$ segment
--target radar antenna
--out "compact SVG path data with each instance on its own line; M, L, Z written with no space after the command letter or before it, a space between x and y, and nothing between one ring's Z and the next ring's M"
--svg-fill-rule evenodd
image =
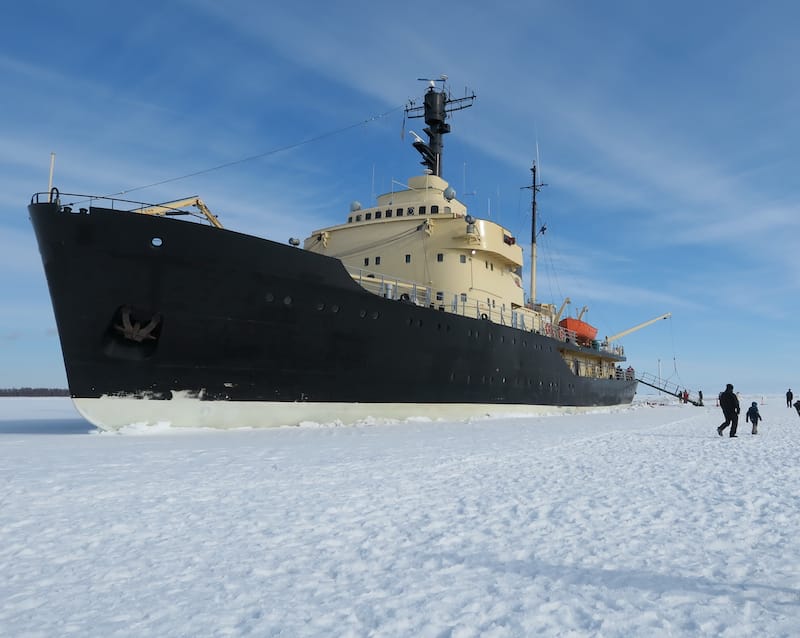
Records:
M427 126L423 130L430 141L426 144L420 137L415 135L415 140L412 144L422 157L421 164L426 167L431 174L441 177L443 141L442 136L450 132L450 126L446 121L449 113L471 107L476 95L472 92L460 98L452 98L446 83L448 76L443 74L438 78L418 78L419 81L424 81L430 83L428 89L424 96L423 105L417 105L415 101L411 100L405 108L405 116L410 119L423 117ZM437 90L436 83L441 83L441 88Z

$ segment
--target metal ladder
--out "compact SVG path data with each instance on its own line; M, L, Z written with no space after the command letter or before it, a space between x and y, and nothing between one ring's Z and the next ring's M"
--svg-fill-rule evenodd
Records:
M683 400L683 389L678 385L667 380L661 379L649 373L644 372L637 374L637 381L643 384L662 392ZM688 398L688 402L696 406L701 406L704 404L697 393L690 392Z

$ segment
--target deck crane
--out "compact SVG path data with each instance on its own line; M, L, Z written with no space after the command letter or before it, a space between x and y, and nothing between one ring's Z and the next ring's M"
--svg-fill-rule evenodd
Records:
M657 317L634 326L617 334L610 336L606 336L603 344L605 348L612 342L617 340L631 333L648 326L662 319L667 319L671 317L671 313L666 313Z
M558 323L561 317L566 306L571 303L571 299L568 297L566 297L563 302L561 306L555 316L553 323L556 324Z
M178 209L187 206L195 206L208 220L211 224L217 228L222 229L223 227L216 216L212 213L203 201L197 196L192 196L184 199L167 202L161 204L135 209L135 212L143 214L164 216L186 214L185 212Z

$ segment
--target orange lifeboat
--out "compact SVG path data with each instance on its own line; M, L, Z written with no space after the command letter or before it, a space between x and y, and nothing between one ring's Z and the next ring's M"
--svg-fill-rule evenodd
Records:
M559 321L559 326L575 333L577 341L584 343L588 343L595 339L598 329L579 319L568 317Z

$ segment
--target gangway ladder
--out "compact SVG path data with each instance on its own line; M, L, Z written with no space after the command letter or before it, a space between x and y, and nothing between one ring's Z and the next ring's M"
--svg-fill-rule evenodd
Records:
M675 397L683 401L683 391L680 386L667 380L662 379L651 374L644 372L637 375L638 382ZM704 404L699 400L699 395L689 392L688 402L696 406L701 406Z

